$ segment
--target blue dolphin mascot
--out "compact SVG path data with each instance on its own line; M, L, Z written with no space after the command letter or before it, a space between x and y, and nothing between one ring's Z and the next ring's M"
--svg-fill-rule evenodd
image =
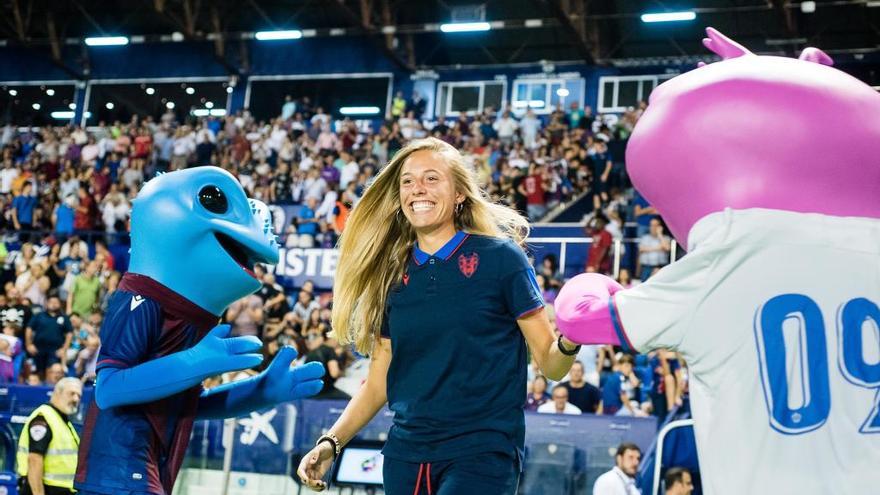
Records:
M204 391L200 385L205 378L260 365L262 343L255 337L228 337L229 325L218 325L219 317L231 303L262 287L253 270L255 263L277 264L279 253L266 204L248 197L233 175L218 167L200 167L160 175L146 183L133 203L130 267L110 301L101 332L102 345L98 359L95 398L87 413L74 484L79 493L170 495L186 451L195 419L234 417L283 402L313 395L321 391L324 368L319 362L291 368L296 352L292 347L284 347L260 375Z

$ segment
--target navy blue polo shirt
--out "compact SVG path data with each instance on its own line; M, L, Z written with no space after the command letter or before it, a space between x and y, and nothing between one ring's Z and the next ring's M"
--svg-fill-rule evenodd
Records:
M523 407L526 399L527 348L516 320L542 308L544 304L533 268L522 250L512 241L460 232L433 255L423 252L416 245L402 281L389 292L381 335L391 339L392 357L387 376L387 395L389 407L396 415L382 454L390 458L410 462L434 462L485 452L522 453L525 430Z

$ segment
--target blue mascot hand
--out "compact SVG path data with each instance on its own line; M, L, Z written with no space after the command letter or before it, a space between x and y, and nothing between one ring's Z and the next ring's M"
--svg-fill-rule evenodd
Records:
M263 398L272 403L276 403L310 397L320 392L323 386L322 378L325 373L324 367L321 363L313 362L292 368L289 366L297 356L297 351L292 347L286 346L281 349L265 371L260 375L262 379L261 388Z
M297 355L295 348L285 346L278 353L266 370L257 376L247 379L225 384L203 393L199 405L198 418L203 419L237 417L256 410L272 407L280 403L312 396L320 392L323 386L321 378L325 374L324 366L320 363L314 362L291 368L291 364Z
M259 365L262 361L262 356L259 352L262 346L261 341L253 336L227 338L230 331L230 325L219 325L213 329L200 341L190 349L149 361L130 368L104 368L99 371L96 386L96 402L101 409L126 405L150 402L170 396L198 385L207 378L231 371L243 370Z
M190 355L191 366L209 372L209 377L227 372L246 369L258 366L264 358L260 352L262 348L262 343L256 336L227 337L231 330L231 325L223 324L214 328L200 341L194 346L185 352Z

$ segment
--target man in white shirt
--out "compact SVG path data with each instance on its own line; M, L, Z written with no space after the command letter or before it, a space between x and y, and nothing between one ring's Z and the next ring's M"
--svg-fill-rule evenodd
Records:
M537 410L538 413L580 415L582 412L580 408L568 402L568 398L569 394L568 390L564 385L558 384L552 389L552 400L541 405Z
M518 123L511 115L509 111L505 111L500 119L497 120L493 125L493 127L498 134L499 139L503 145L510 146L513 142L514 133L516 132L519 127Z
M638 471L639 464L641 459L641 451L637 445L630 443L623 443L618 447L615 459L616 465L610 470L599 477L596 481L593 488L593 495L641 495L641 492L636 485L635 477Z
M11 159L7 159L4 163L4 168L0 172L0 194L7 194L11 192L11 188L13 181L20 175L20 170L16 167Z
M341 159L346 162L341 171L340 176L340 189L344 190L348 185L351 182L357 179L357 177L360 172L360 167L356 160L347 151L341 151Z

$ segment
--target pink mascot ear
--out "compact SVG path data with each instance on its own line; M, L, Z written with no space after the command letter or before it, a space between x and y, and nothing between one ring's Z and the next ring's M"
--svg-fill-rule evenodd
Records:
M752 55L752 53L743 46L722 34L712 27L706 27L706 33L708 37L702 40L704 46L708 49L726 60L739 57L745 55Z
M799 60L806 61L828 66L833 66L834 62L832 58L820 49L813 47L806 47L799 56Z

